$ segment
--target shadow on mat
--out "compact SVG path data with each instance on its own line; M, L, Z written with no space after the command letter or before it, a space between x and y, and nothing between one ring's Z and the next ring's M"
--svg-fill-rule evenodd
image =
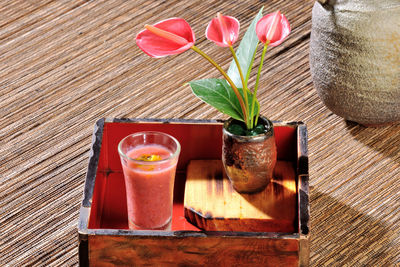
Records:
M398 229L399 225L386 225L380 220L364 214L346 205L326 194L311 189L311 255L310 253L311 266L394 266L400 261L400 257L398 249L399 236Z
M354 122L346 121L346 127L349 132L356 140L381 153L387 157L392 158L396 163L400 164L400 125L396 125L377 128L370 127L366 127L358 124Z

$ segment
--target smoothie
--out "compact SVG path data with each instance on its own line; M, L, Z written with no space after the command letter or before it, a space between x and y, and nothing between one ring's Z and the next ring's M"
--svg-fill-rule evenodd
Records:
M130 229L164 229L170 222L172 215L173 189L177 160L173 158L169 159L173 152L161 145L155 144L145 144L133 148L125 154L130 158L135 160L122 163L125 179L127 198L128 216Z

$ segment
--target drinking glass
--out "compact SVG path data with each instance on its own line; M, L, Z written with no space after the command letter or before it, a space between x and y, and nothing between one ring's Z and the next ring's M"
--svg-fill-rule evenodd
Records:
M122 139L118 146L118 150L120 157L123 170L126 188L127 204L128 211L129 229L140 230L169 230L171 226L172 211L173 205L173 193L176 168L181 148L179 142L173 137L165 133L146 131L132 134Z

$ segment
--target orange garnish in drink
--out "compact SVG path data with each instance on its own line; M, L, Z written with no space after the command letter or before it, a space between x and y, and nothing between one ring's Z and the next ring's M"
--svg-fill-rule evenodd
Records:
M153 161L157 161L162 160L161 156L160 155L152 154L144 154L139 157L135 159L141 161L151 161L149 162Z

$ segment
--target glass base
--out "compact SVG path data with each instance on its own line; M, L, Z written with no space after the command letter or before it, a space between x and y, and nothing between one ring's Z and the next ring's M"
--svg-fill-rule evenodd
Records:
M129 220L129 229L132 230L153 230L170 231L171 229L172 222L171 218L170 218L167 223L160 227L152 228L146 227L142 227L137 225L131 220Z

